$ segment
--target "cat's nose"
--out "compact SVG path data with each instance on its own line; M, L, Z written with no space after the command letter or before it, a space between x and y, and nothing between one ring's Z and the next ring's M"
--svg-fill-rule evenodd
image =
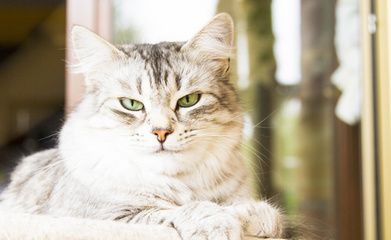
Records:
M166 140L167 136L173 132L171 129L155 129L151 132L156 135L159 142L163 143Z

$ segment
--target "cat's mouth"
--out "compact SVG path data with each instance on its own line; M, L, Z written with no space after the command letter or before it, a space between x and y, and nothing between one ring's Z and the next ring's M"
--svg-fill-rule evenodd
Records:
M154 150L154 154L172 154L179 153L179 151L175 150L160 149L155 151Z
M173 154L181 152L177 150L167 149L168 148L163 146L165 145L161 144L159 149L154 151L153 153L156 154Z

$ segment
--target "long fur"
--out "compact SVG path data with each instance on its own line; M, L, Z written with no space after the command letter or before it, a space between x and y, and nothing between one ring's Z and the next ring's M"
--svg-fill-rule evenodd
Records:
M40 214L56 217L63 217L118 221L129 223L160 225L172 228L184 239L238 240L243 236L278 237L283 235L283 218L278 209L267 202L253 199L247 186L248 175L240 151L243 122L243 116L237 94L229 80L229 58L233 44L233 25L231 17L226 14L219 14L187 43L167 43L114 46L83 27L74 27L72 37L75 53L79 60L79 70L85 75L86 93L81 103L68 117L60 133L58 147L25 157L12 175L11 183L1 196L0 208L17 213ZM138 111L127 110L120 101L125 98L133 99L143 103L143 108ZM178 100L190 94L196 94L200 98L194 105L187 107L178 106ZM156 129L169 133L163 144L154 133Z

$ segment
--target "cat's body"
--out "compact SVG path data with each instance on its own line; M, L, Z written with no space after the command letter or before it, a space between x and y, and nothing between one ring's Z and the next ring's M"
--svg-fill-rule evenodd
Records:
M60 134L58 148L37 153L24 159L12 175L11 183L1 196L0 207L18 212L56 216L114 220L134 223L161 224L175 228L183 239L238 239L244 234L265 237L279 237L282 233L281 214L267 203L252 200L247 185L247 174L240 150L242 127L242 114L235 91L229 82L229 57L232 46L232 20L227 14L219 14L191 40L185 43L167 43L121 46L116 48L87 30L77 27L73 31L73 41L76 55L80 61L79 70L86 75L86 95L78 107L68 118Z

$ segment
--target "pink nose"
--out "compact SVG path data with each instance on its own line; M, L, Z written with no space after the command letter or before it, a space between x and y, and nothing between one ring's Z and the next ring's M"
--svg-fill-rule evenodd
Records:
M159 142L163 143L166 139L168 135L172 133L173 131L169 129L156 129L151 132L156 135Z

